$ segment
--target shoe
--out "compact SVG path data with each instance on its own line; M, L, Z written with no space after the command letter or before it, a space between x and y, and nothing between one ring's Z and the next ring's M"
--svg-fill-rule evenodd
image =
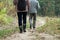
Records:
M26 32L26 30L23 31Z
M26 32L26 24L24 24L23 27L23 31Z
M20 26L19 29L20 29L20 33L22 33L22 26Z

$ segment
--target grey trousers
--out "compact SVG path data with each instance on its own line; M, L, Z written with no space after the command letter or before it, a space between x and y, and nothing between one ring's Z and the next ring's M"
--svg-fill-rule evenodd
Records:
M31 30L33 26L33 30L35 28L36 24L36 13L30 13L29 20L30 24L30 28Z

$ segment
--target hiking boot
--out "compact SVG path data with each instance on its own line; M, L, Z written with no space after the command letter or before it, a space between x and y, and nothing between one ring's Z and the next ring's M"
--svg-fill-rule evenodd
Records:
M22 32L22 26L19 26L20 32L21 34Z
M26 30L23 31L26 32Z
M26 32L26 24L23 24L23 31Z

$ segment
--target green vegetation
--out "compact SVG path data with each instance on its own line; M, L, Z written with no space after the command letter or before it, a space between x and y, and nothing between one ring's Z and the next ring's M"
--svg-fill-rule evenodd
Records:
M53 35L56 34L60 34L60 18L48 18L47 22L48 21L44 26L42 26L37 28L38 33L39 32L43 32L48 33Z
M1 8L0 15L0 23L3 24L7 24L11 22L13 20L12 17L8 16L7 14L7 10L8 9L4 8L2 10Z
M55 1L57 0L39 0L39 1L41 8L42 9L40 9L38 14L40 15L47 16L59 16L60 14L60 0Z
M8 1L7 0L0 0L0 26L5 25L5 24L8 24L13 21L13 18L11 16L8 15L9 12L9 10L8 11L9 7L12 7L8 5L12 5L11 3L8 3ZM11 1L10 2L11 2ZM11 8L10 9L11 9Z
M6 38L6 37L11 35L16 32L17 32L17 29L19 31L18 27L17 27L10 29L6 29L0 30L0 38Z
M1 26L5 25L3 26L8 26L6 25L11 26L7 24L9 24L13 21L13 17L10 15L11 13L12 8L13 9L12 5L14 5L10 2L14 2L12 0L8 1L10 0L0 0L0 27L4 28ZM12 28L8 29L9 28L5 29L1 29L0 32L0 38L3 38L8 36L14 33L17 29L18 28L10 29ZM12 13L13 13L13 12L12 11ZM9 13L10 14L8 14L8 13Z

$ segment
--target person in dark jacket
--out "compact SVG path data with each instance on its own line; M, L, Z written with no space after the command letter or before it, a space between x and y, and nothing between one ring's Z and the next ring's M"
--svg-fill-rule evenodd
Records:
M15 7L17 10L18 21L20 32L21 34L23 31L26 32L26 18L29 6L29 0L24 0L28 3L26 5L26 10L21 11L17 9L18 1L19 0L14 0L13 2L15 6ZM22 24L22 22L23 22L23 23Z

